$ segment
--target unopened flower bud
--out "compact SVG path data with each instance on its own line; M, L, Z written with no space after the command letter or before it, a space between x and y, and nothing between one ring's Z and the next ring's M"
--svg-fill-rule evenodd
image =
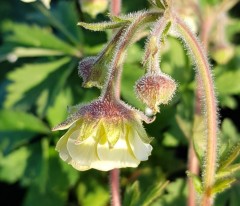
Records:
M154 113L159 112L158 105L163 104L167 104L172 98L175 92L177 86L174 80L169 76L165 74L159 73L147 73L147 74L138 80L135 86L135 90L137 95L139 99L145 103L149 108L153 110Z
M83 81L83 84L85 84L89 78L89 77L91 74L92 69L93 65L96 61L96 56L90 56L92 57L87 57L83 59L79 62L78 71L79 76L82 77Z
M106 72L103 67L105 66L100 62L98 61L98 57L96 56L90 56L92 57L87 57L82 60L79 62L78 71L79 76L82 77L83 81L83 86L87 88L95 86L99 88L101 88L103 84L103 82L105 78L105 74Z
M215 61L219 64L224 64L228 63L230 59L234 56L234 49L231 45L227 44L222 44L220 45L216 45L212 50L212 56Z

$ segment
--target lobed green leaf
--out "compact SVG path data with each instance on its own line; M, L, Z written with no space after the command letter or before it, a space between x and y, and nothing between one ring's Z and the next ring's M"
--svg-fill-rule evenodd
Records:
M126 25L127 23L128 25L128 21L121 21L119 22L109 22L95 23L91 23L79 22L77 25L81 26L86 29L94 31L104 31L108 29L114 29L122 27Z

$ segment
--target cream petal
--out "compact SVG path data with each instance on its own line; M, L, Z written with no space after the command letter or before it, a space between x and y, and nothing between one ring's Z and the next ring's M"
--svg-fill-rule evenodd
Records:
M138 160L143 161L147 160L149 155L150 155L152 150L152 146L149 144L143 142L138 133L134 128L130 128L129 130L128 137L128 141L134 154Z
M73 160L68 164L71 164L73 168L74 168L80 171L85 171L91 169L91 167L87 166L83 166L81 165L77 162Z
M67 142L72 133L75 129L75 125L73 126L71 126L73 127L69 129L69 131L62 136L57 143L56 148L55 148L59 153L61 159L68 162L72 159L71 158L68 151L67 146Z
M109 171L115 168L116 168L115 165L110 162L107 162L99 160L94 162L93 162L91 166L92 168L103 171Z
M113 148L116 143L118 140L120 136L123 133L122 124L123 126L122 121L117 121L119 122L113 122L109 123L107 122L103 122L103 126L107 137L107 141L108 141L110 147Z
M103 144L98 144L97 147L97 153L101 163L96 162L92 164L92 167L96 169L107 170L115 168L130 167L137 167L139 164L141 162L132 156L130 151L123 135L121 135L121 136L117 142L111 150L108 145L108 141Z
M86 166L91 167L91 163L98 160L96 152L96 144L97 144L93 137L90 137L85 140L79 144L74 143L76 142L75 140L77 137L79 133L74 132L70 137L67 143L67 148L70 155L72 159L80 165L82 166Z
M56 149L59 153L60 158L64 161L68 161L70 159L70 155L69 154L66 146L67 144L68 137L64 135L65 136L61 137L56 146Z

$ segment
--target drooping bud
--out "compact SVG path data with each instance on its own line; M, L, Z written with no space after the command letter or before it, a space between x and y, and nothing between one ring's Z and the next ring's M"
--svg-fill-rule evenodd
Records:
M78 74L83 80L83 84L85 84L89 78L90 75L92 70L93 65L96 61L96 57L94 56L90 56L92 57L87 57L83 59L83 60L79 62L78 70Z
M83 87L89 88L90 87L97 86L95 87L101 88L103 84L104 78L105 80L105 74L106 72L104 68L103 70L104 64L100 61L102 60L98 61L98 57L96 56L90 56L92 57L87 57L82 60L79 62L78 71L79 76L82 77L83 81Z
M158 105L163 104L168 104L169 102L172 98L175 92L177 86L174 80L169 76L165 74L158 72L154 73L148 73L137 81L135 87L135 91L139 99L145 103L149 108L153 110L154 113L159 112Z

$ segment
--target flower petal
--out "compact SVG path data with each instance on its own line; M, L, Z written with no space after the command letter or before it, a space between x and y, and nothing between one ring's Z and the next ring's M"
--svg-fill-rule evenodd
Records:
M58 151L61 158L63 160L67 162L68 162L72 159L71 158L67 149L67 142L70 136L73 132L75 129L76 131L77 126L75 123L59 140L57 143L56 148L57 152Z
M130 167L136 167L138 166L140 162L131 155L131 151L129 149L126 141L124 135L121 135L121 136L117 142L111 150L108 145L108 141L103 144L98 144L97 147L97 153L99 158L102 163L100 164L97 162L92 165L93 168L103 170L103 169L107 170L115 168Z
M80 171L85 171L91 169L91 167L87 166L83 166L81 165L77 162L73 160L68 164L71 164L73 168L74 168Z
M80 131L76 139L75 140L75 144L80 144L86 139L91 136L95 138L96 136L97 128L98 124L97 122L93 122L83 121L81 125L79 125L80 129ZM72 136L71 138L73 138Z
M86 166L90 167L92 162L96 161L98 160L96 152L96 144L97 144L93 137L89 137L84 141L79 144L76 145L75 143L77 138L79 134L78 131L75 131L70 137L67 143L67 148L69 152L70 155L75 162L82 166Z
M132 128L133 126L137 132L139 136L143 142L148 144L149 143L152 141L152 138L149 138L144 128L143 127L142 123L141 122L136 120L133 124Z
M137 131L132 128L129 128L128 139L129 143L134 154L138 160L143 161L147 160L149 155L150 155L152 150L152 146L150 144L146 143L143 142Z
M122 121L118 121L117 123L112 123L112 122L110 123L103 121L103 126L107 137L106 137L109 144L109 147L112 148L113 148L116 143L119 139L120 136L123 132L122 125Z

